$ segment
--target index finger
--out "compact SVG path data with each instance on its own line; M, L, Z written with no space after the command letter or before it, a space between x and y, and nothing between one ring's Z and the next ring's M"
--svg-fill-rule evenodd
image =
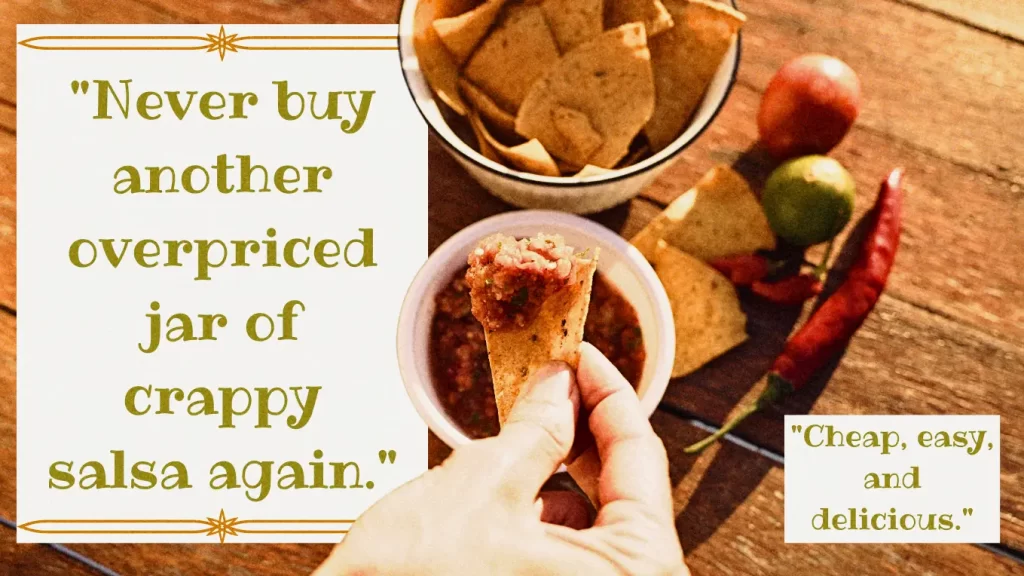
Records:
M594 436L601 463L598 491L602 507L618 501L630 501L640 504L659 516L668 514L670 520L672 507L667 457L662 442L654 432L647 417L643 412L634 389L609 360L590 344L583 343L577 377L583 406L590 411L589 426Z

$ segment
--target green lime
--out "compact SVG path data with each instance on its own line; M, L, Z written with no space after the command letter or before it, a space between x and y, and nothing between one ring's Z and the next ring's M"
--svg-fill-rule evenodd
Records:
M774 170L767 180L762 198L762 203L771 227L779 237L796 246L809 246L827 241L836 236L849 222L854 209L855 195L855 181L839 162L825 156L813 155L787 161Z

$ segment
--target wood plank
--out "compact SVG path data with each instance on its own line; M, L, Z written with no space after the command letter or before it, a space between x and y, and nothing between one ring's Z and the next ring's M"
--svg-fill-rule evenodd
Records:
M0 313L0 395L5 401L0 402L0 469L10 471L16 470L16 387L16 364L15 360L16 340L16 319L8 313ZM12 521L16 521L16 475L12 473L0 474L0 516Z
M13 103L11 103L4 101L0 101L0 132L7 132L13 134L16 130L16 109Z
M855 337L832 374L824 374L780 407L750 420L736 431L739 436L781 453L783 449L783 414L997 414L1002 416L1002 479L1001 483L1002 543L1024 550L1024 449L1012 440L1024 436L1024 410L1020 401L1020 376L1024 371L1024 352L1018 348L933 315L915 306L884 296L875 311ZM737 407L751 402L764 388L763 376L783 345L788 320L753 308L749 327L750 341L688 377L671 382L663 402L716 423L725 422Z
M0 526L0 575L5 576L96 576L96 571L48 546L32 544L16 544L15 539L15 530Z
M990 335L1010 332L1004 325L985 325L986 331L967 327L959 320L968 314L941 316L912 301L917 297L944 311L950 296L943 273L933 272L929 260L945 258L946 248L933 245L953 228L942 220L955 218L956 196L978 199L960 210L969 215L975 206L986 206L992 225L980 227L968 240L977 243L980 237L997 243L1001 238L988 236L989 228L1007 236L1016 233L1004 222L1017 218L1002 192L959 186L967 180L954 178L934 193L916 186L908 198L906 238L887 295L855 339L827 388L820 382L784 407L787 413L954 413L1003 414L1003 438L1021 437L1024 432L1024 409L1019 397L1020 374L1024 371L1024 346ZM747 295L742 300L749 319L750 341L691 376L671 383L664 400L667 404L719 424L760 381L801 316L801 311L767 307ZM484 193L434 141L430 148L430 242L432 249L451 234L480 218L509 209L506 205ZM741 155L750 138L719 130L711 150L686 152L702 160L683 159L647 194L665 199L687 188L672 181L693 181L715 161L736 161L756 179L760 161ZM1024 449L1011 442L1003 442L1003 542L1024 549ZM910 160L869 134L867 140L851 139L842 155L857 173L869 171L871 163ZM630 237L662 207L642 199L596 216L597 220ZM781 413L757 417L739 430L740 436L782 452ZM992 273L1009 291L1020 291L1018 267ZM991 300L1007 319L1020 314L1020 303ZM943 173L921 172L931 184L950 177L950 164L940 162ZM837 277L853 258L848 251L838 256ZM865 210L874 194L874 189L861 196L861 211ZM737 98L730 106L745 106L744 98ZM931 204L949 202L950 208L934 208ZM912 296L901 301L903 285ZM963 248L960 243L948 248L954 252ZM1017 258L999 253L994 258ZM928 291L947 290L936 296Z
M326 558L332 548L330 544L198 544L176 545L141 544L76 544L68 547L124 575L171 576L202 574L258 575L263 576L294 576L298 574L308 574Z
M824 52L841 58L855 69L863 82L865 100L859 124L886 135L1018 184L1024 184L1024 156L1015 129L1024 113L1024 45L963 26L945 17L887 0L822 0L810 3L804 0L769 0L741 3L749 19L743 31L743 60L740 70L740 81L761 91L778 68L791 58L807 52Z
M880 182L893 167L904 166L907 170L907 195L900 252L888 289L890 294L1005 339L1024 344L1024 286L1019 272L1024 266L1024 241L1019 231L1024 229L1024 211L1020 211L1021 187L939 159L929 153L892 140L869 129L855 128L833 154L854 175L858 187L856 219L872 206ZM690 187L703 173L719 162L734 164L758 189L776 164L753 147L757 129L749 119L758 106L759 94L741 85L734 92L710 134L691 148L643 195L663 205Z
M703 436L698 429L683 425L671 416L658 412L651 421L669 452L678 530L688 564L694 574L762 575L781 574L796 576L816 576L822 574L864 574L1009 575L1022 573L1020 564L970 545L910 545L906 544L818 545L786 545L783 540L783 468L771 461L731 444L714 447L698 457L682 455L681 448Z
M1024 4L1010 0L894 0L900 2L945 15L959 22L1008 38L1024 41Z
M16 310L16 187L15 183L16 161L16 137L11 133L0 131L0 305L12 310Z
M177 23L181 21L162 11L153 8L142 2L128 1L118 2L115 10L110 3L87 0L72 0L60 1L49 0L37 2L0 2L0 46L4 46L4 57L0 59L0 99L9 103L16 103L16 59L14 53L17 38L16 23L117 24L121 23L156 24Z
M145 3L183 20L208 23L242 23L363 24L392 23L397 22L400 1L333 0L313 0L285 2L278 0L223 0L216 2L205 0L147 0Z

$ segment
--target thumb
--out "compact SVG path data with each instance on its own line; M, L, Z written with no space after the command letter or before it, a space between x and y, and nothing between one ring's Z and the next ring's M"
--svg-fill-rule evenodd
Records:
M515 497L532 503L543 484L566 458L573 443L580 398L574 374L567 364L560 362L552 362L539 369L524 387L495 442L495 448L503 452L512 459L514 472L503 479L504 488Z

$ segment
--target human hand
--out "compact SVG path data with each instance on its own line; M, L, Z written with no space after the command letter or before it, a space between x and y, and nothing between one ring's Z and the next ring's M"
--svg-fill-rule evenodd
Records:
M364 514L313 576L440 575L463 574L514 575L563 574L688 576L675 530L665 449L642 411L633 389L609 361L591 345L584 343L576 376L562 363L554 363L539 371L521 395L498 436L460 447L442 464L385 497ZM580 404L589 412L589 423L602 464L598 484L601 507L592 527L587 528L588 516L583 500L570 492L539 493L541 487L569 454Z

